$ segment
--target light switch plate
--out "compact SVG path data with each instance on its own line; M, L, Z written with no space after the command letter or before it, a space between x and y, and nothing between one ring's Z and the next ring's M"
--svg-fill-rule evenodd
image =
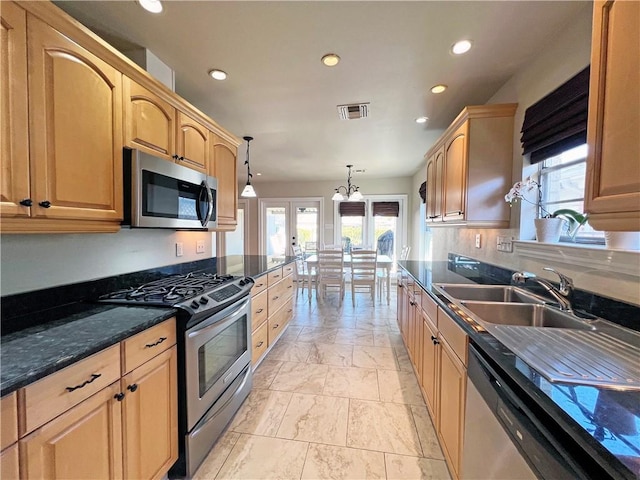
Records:
M204 253L205 251L205 241L203 240L197 240L196 245L196 253Z
M513 237L503 236L498 236L497 239L497 250L500 251L509 253L513 251Z
M480 247L481 249L481 234L476 234L475 237L475 247L479 249Z
M180 257L183 256L183 243L181 242L176 242L175 246L176 250L176 257Z

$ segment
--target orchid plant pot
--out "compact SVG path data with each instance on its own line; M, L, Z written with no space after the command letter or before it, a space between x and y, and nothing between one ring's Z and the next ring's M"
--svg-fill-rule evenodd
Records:
M564 219L560 218L541 218L537 219L534 219L534 223L536 232L536 238L538 242L551 243L555 243L559 242L564 222Z

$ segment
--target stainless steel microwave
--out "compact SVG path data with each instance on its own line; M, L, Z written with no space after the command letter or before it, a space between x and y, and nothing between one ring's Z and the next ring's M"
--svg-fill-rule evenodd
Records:
M135 149L125 148L123 152L124 176L124 224L134 227L182 229L212 229L217 227L217 179L202 173Z

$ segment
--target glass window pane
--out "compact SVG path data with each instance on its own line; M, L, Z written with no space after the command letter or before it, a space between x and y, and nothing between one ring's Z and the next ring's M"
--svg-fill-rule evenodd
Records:
M341 234L343 246L347 250L353 247L363 247L363 223L364 217L345 217L341 217Z
M266 249L268 258L279 257L285 256L287 242L286 227L286 213L284 207L266 207Z
M296 207L296 220L297 244L303 247L309 242L318 242L318 207Z

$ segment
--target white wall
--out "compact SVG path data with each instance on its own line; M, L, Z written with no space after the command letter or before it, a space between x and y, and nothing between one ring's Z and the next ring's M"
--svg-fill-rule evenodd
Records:
M1 235L0 240L0 291L2 296L7 295L107 277L114 275L179 263L200 260L214 256L215 247L212 233L162 230L132 229L124 228L119 232L112 234L54 234L32 235ZM197 240L205 240L205 254L195 254ZM183 257L176 257L175 242L182 242L184 253Z

